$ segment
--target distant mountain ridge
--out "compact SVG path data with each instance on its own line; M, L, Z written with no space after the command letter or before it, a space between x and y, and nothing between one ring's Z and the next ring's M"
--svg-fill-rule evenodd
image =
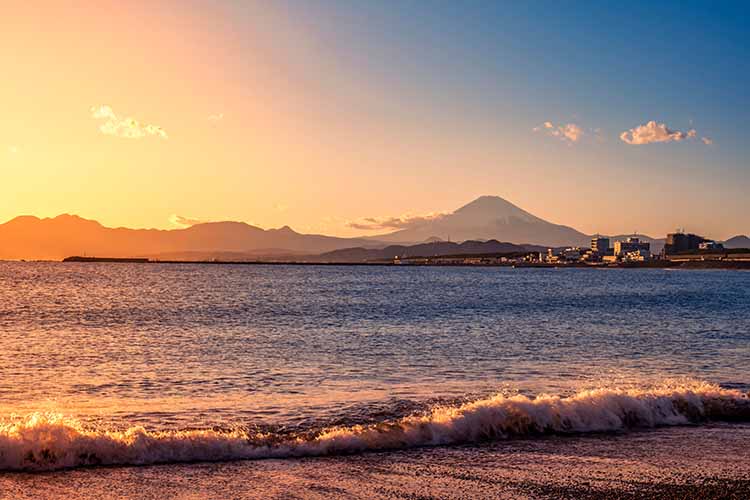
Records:
M0 259L40 259L59 260L67 256L82 255L105 257L146 257L165 260L293 260L305 255L312 256L347 249L339 256L350 258L376 258L373 249L383 250L390 245L405 247L426 244L473 242L469 246L484 242L494 245L513 245L526 248L541 247L590 246L591 237L571 227L546 221L497 196L482 196L451 213L429 219L390 233L372 237L348 238L299 233L287 226L267 230L241 222L212 222L199 224L183 229L162 230L146 229L108 228L95 221L68 214L42 219L32 216L21 216L0 225ZM729 248L750 247L748 236L737 236L724 243ZM664 240L642 235L634 235L651 243L651 252L658 253L663 248ZM610 236L611 242L631 235ZM497 253L506 251L491 249L486 253Z
M22 216L0 225L0 259L40 259L59 260L70 255L84 255L106 257L159 257L192 252L196 254L216 252L243 253L259 254L265 249L279 249L279 253L298 254L320 253L346 247L379 245L375 242L359 238L342 238L319 235L307 235L298 233L287 226L277 229L266 230L241 222L214 222L198 224L184 229L163 230L149 229L108 228L95 221L72 215L64 214L56 217L42 219L31 216Z

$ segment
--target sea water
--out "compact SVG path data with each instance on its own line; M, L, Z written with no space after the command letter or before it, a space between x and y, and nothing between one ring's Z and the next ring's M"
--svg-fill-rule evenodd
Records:
M738 271L631 269L520 269L493 267L226 265L0 262L0 471L34 472L104 465L170 464L264 458L287 459L471 444L607 432L625 433L682 426L739 425L750 419L750 273Z

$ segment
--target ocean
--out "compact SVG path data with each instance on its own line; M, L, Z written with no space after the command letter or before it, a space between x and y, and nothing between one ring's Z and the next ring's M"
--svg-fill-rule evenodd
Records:
M750 272L739 271L635 269L520 269L493 267L422 267L0 262L0 498L252 498L256 497L365 498L578 498L659 496L670 497L746 495L750 492Z

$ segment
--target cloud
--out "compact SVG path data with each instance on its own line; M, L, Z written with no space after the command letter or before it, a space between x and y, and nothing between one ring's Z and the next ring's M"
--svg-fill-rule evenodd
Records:
M224 114L223 113L219 113L217 114L213 114L208 116L208 120L211 121L219 121L223 119L224 118Z
M274 209L280 212L286 212L289 208L288 206L282 203L274 203L273 206Z
M707 137L702 137L701 140L705 145L709 145L713 144L713 140L711 138Z
M92 118L105 121L98 127L103 134L132 139L137 139L148 136L156 136L165 139L168 137L166 133L161 127L150 124L143 124L133 118L119 118L109 106L104 105L100 106L96 106L91 109Z
M210 221L202 219L181 216L177 214L170 216L169 221L173 224L185 228L190 227L194 225L205 223Z
M19 153L20 150L18 146L13 145L9 145L11 146L8 146L8 152L15 155L15 154Z
M620 139L630 145L642 145L663 142L679 142L686 139L694 138L697 136L695 129L691 129L686 132L670 129L663 123L658 123L652 120L645 124L623 132L620 135Z
M423 215L414 215L406 214L401 216L371 217L363 218L356 221L349 221L346 225L351 228L361 230L380 230L403 229L416 226L442 218L447 214L443 213L431 213Z
M556 125L549 121L545 121L541 126L534 127L532 130L535 132L542 132L549 136L556 137L570 144L578 142L586 133L580 126L574 123L571 123Z

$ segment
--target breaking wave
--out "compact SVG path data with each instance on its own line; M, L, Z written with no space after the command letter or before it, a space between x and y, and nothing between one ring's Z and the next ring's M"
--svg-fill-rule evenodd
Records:
M325 428L296 435L240 430L221 431L213 430L149 431L141 427L113 430L90 426L58 414L43 413L5 419L0 424L0 470L41 471L93 465L141 465L146 464L351 454L366 451L401 449L422 446L456 444L549 434L571 434L620 431L675 425L694 424L715 420L750 421L750 401L746 393L701 382L691 382L640 389L599 389L582 391L570 396L539 395L535 397L499 395L455 406L437 406L424 413L372 424Z

